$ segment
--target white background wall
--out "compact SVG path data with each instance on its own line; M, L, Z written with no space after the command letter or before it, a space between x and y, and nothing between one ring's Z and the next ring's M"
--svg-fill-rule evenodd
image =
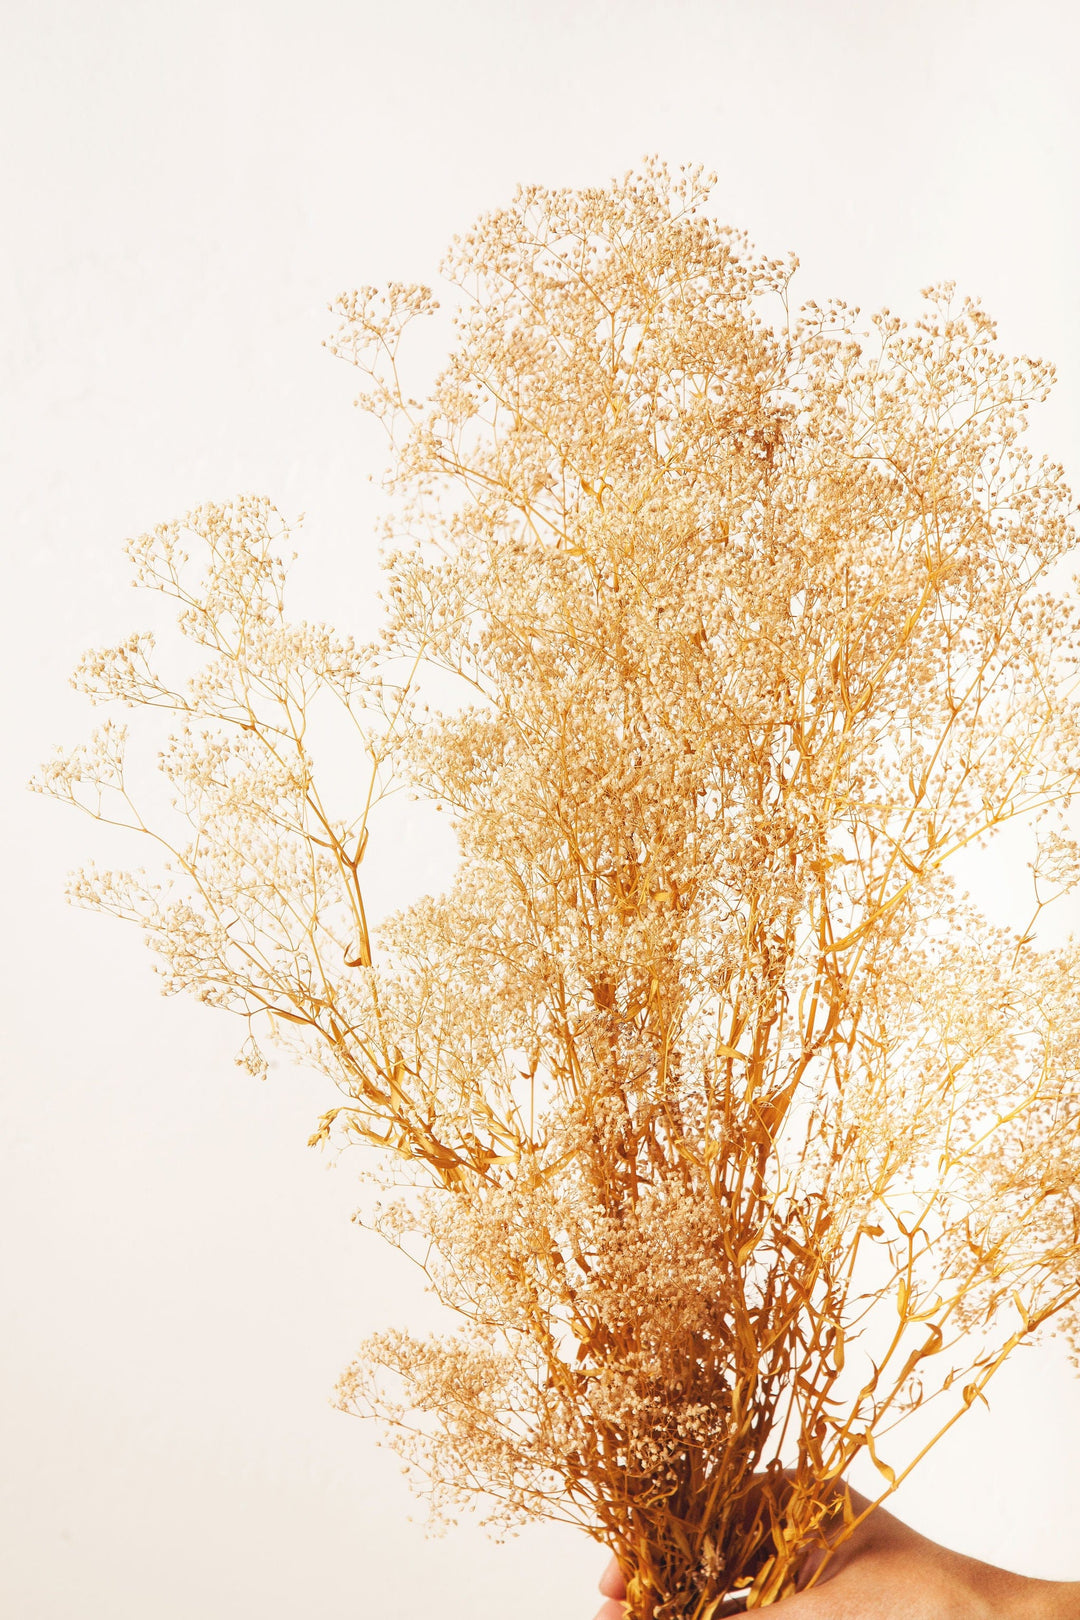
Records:
M768 250L799 252L803 293L909 310L925 282L952 275L1000 316L1005 345L1055 358L1062 380L1036 436L1079 473L1077 11L1070 3L939 0L459 0L212 0L6 0L0 8L0 326L3 355L4 806L3 1330L0 1339L5 1536L0 1611L16 1620L310 1620L352 1616L586 1620L603 1555L581 1535L542 1529L497 1549L471 1526L429 1543L395 1465L366 1427L328 1408L332 1381L365 1331L423 1313L413 1281L347 1220L357 1196L347 1160L333 1172L303 1144L324 1098L316 1081L279 1070L261 1086L230 1065L239 1032L197 1006L160 1000L137 937L62 904L63 873L104 847L91 825L21 791L52 742L81 735L89 717L64 682L78 652L138 623L120 541L205 499L258 490L307 520L297 581L301 609L352 628L370 612L372 496L364 481L381 451L350 407L355 376L321 350L328 298L357 282L430 278L445 241L521 182L601 184L649 151L719 169L718 209ZM1035 1573L1080 1576L1080 1387L1054 1347L1028 1354L1000 1377L991 1412L972 1415L905 1490L899 1511L954 1545ZM440 882L446 848L410 821L402 845L419 887Z

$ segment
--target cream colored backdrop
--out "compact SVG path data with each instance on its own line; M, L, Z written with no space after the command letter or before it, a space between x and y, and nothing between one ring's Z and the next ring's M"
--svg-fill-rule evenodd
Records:
M719 169L718 208L769 250L801 254L803 293L910 310L920 285L950 275L1000 315L1005 345L1056 358L1062 379L1035 432L1080 475L1077 10L1045 0L739 0L305 0L5 0L0 21L3 610L5 724L3 1329L0 1339L5 1538L0 1611L14 1620L419 1620L588 1620L602 1553L574 1533L541 1529L498 1548L469 1525L435 1542L376 1435L327 1406L334 1377L371 1326L422 1318L428 1308L412 1279L347 1219L357 1198L348 1161L332 1171L303 1145L322 1098L314 1080L279 1070L262 1086L231 1066L239 1031L195 1005L160 1000L138 938L62 904L63 874L91 854L123 858L91 825L21 791L49 744L79 735L89 718L64 681L79 651L140 622L119 549L123 538L206 499L259 490L307 519L296 583L301 610L351 627L369 620L373 586L372 492L381 447L351 409L355 378L321 349L327 299L355 283L430 278L445 240L521 182L600 184L650 151ZM899 1511L954 1545L1035 1573L1080 1576L1080 1384L1053 1346L1021 1357L998 1381L991 1412L970 1416L903 1492ZM422 821L404 818L400 852L415 890L439 883L449 851Z

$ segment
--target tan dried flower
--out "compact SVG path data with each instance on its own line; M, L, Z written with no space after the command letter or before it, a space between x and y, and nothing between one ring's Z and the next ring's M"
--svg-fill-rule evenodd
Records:
M487 1493L497 1524L543 1513L580 1523L618 1551L635 1620L711 1620L735 1591L760 1608L790 1591L798 1551L854 1522L838 1481L864 1451L890 1491L924 1452L897 1423L936 1402L941 1433L978 1398L1010 1350L1048 1324L1067 1324L1080 1288L1080 1019L1075 945L1048 950L983 918L949 876L959 854L1009 824L1039 822L1035 914L1077 882L1080 853L1064 816L1078 781L1077 611L1053 570L1077 545L1063 473L1024 448L1024 413L1051 385L1050 366L1002 357L988 316L947 286L930 289L916 322L811 305L789 315L790 266L762 257L706 213L710 176L652 164L603 190L524 190L452 246L444 271L462 295L453 354L425 405L410 399L398 371L407 323L436 307L425 287L343 296L334 348L359 365L395 448L386 630L371 649L284 616L283 523L265 500L205 508L132 544L138 583L171 594L203 661L189 684L167 682L145 635L86 658L77 681L92 695L176 716L160 761L186 834L170 836L130 800L120 727L45 768L43 788L165 844L164 877L84 874L74 897L142 923L166 982L248 1019L244 1065L259 1073L262 1031L320 1065L344 1093L313 1139L366 1140L399 1198L375 1217L382 1234L418 1259L463 1330L442 1340L383 1333L341 1381L342 1406L380 1415L443 1507ZM368 930L360 877L372 808L400 780L451 811L462 851L455 885ZM310 720L330 699L348 720L364 779L345 818L331 810L310 744ZM414 702L416 670L435 670L462 695L431 716Z

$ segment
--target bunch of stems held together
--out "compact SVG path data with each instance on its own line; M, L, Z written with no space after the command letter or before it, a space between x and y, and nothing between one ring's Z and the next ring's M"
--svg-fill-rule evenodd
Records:
M118 721L42 768L41 789L148 837L165 870L80 873L73 898L144 928L165 983L247 1020L242 1063L260 1075L268 1040L322 1069L341 1093L312 1140L362 1141L388 1195L367 1218L419 1266L460 1325L443 1336L379 1333L340 1381L341 1406L380 1417L440 1512L483 1499L497 1527L544 1515L580 1523L619 1554L632 1620L704 1620L786 1596L808 1546L839 1543L859 1518L841 1478L865 1453L886 1496L982 1391L1008 1355L1046 1325L1073 1333L1080 1282L1080 1004L1076 945L1040 946L1034 922L1080 878L1067 812L1080 775L1076 605L1058 566L1077 544L1063 472L1024 447L1025 409L1048 392L1050 366L1003 355L986 313L939 285L916 320L789 302L793 266L764 258L707 213L712 176L653 163L604 189L520 192L452 245L442 270L460 295L449 360L423 402L401 380L407 326L437 308L428 288L395 285L341 297L332 349L357 365L393 448L384 630L373 646L285 615L285 522L261 497L206 506L129 544L138 585L173 598L199 665L190 679L169 679L149 632L86 656L75 682L95 700L166 713L160 758L171 804L149 811ZM450 812L461 854L454 884L368 928L362 862L394 856L388 797L406 787ZM1009 826L1029 839L1033 925L1003 927L968 899L954 872ZM434 713L419 698L432 680L447 697ZM320 765L312 738L322 728L336 740Z

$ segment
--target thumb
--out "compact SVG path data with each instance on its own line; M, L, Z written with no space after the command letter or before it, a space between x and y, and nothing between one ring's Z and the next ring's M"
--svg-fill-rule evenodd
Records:
M618 1601L624 1600L626 1593L626 1585L622 1570L616 1558L612 1557L604 1570L598 1583L600 1592L606 1597Z

